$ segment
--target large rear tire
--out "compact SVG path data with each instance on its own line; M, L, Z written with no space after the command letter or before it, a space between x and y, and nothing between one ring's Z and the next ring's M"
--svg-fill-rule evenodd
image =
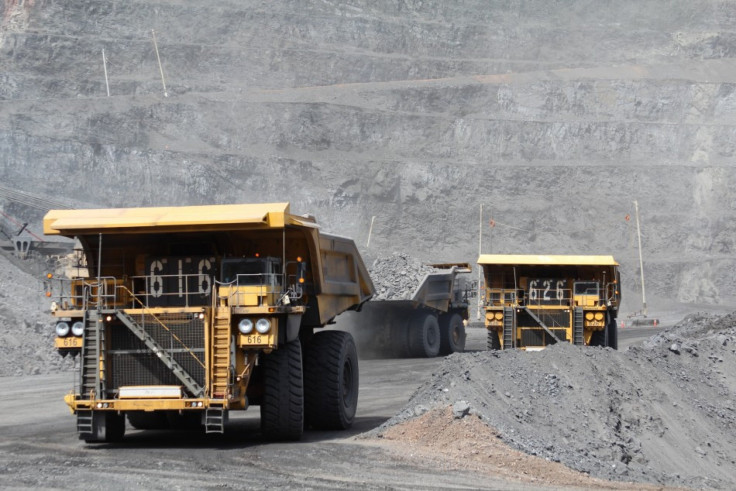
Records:
M125 415L110 411L103 411L91 414L92 422L92 433L80 433L80 438L87 443L109 443L118 442L123 439L125 432ZM80 417L78 412L78 418Z
M451 354L457 352L463 352L465 348L466 335L465 326L462 317L456 313L451 313L440 316L440 354L445 355Z
M423 357L430 358L435 357L439 354L440 346L440 334L438 321L434 314L419 312L412 320L409 326L409 354L413 357Z
M487 349L493 351L501 349L501 345L498 331L492 330L488 330L487 335Z
M618 350L618 326L615 317L609 315L606 329L607 331L607 346L615 350Z
M105 434L104 441L109 443L112 442L118 442L123 439L125 432L125 415L111 412L105 412Z
M303 433L304 423L304 395L302 371L302 361L301 344L298 339L285 344L262 359L263 381L264 392L260 407L261 413L261 427L264 437L270 440L286 440L295 441L300 439Z
M359 380L358 356L353 338L349 333L340 331L325 331L314 335L305 352L304 367L305 389L305 418L307 426L321 430L343 430L352 426L357 408Z

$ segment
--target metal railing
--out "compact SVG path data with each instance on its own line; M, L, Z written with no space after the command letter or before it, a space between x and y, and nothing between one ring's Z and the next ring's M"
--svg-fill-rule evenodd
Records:
M524 299L525 304L530 307L554 306L561 307L569 307L572 299L570 289L552 289L542 288L540 289L529 289Z
M303 298L304 292L303 286L298 280L298 276L269 273L258 274L238 274L235 279L229 282L220 282L212 276L197 274L135 276L120 278L111 277L91 278L53 278L50 291L52 297L60 310L84 310L88 308L110 309L121 308L185 307L204 307L211 305L212 291L217 286L231 287L228 295L230 304L242 305L246 296L257 296L259 305L263 304L264 300L276 296L278 305L297 303Z
M518 298L516 290L512 289L487 289L486 294L487 306L503 306L518 305L517 298Z
M303 298L303 289L295 274L286 277L286 289L282 280L286 275L270 273L258 273L256 274L238 274L234 280L227 282L214 281L218 286L229 287L227 294L223 297L228 299L228 305L246 305L246 298L256 297L257 306L261 306L270 299L276 298L276 305L286 305L298 302Z

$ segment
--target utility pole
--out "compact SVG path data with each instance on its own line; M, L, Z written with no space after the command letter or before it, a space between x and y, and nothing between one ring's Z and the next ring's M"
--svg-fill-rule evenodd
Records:
M478 293L477 316L477 320L481 320L481 311L483 300L481 293L481 288L482 280L481 269L481 265L475 264L478 269ZM478 251L479 258L482 253L482 240L483 218L483 206L481 202L479 212L479 253Z
M635 213L637 229L638 243L639 254L640 270L641 278L642 300L642 305L643 309L642 312L645 317L647 314L647 308L645 292L644 272L643 267L642 247L641 242L640 222L639 217L639 213L638 202L634 199L633 203L635 207Z
M164 93L164 97L168 97L165 81L164 75L161 62L157 45L155 31L152 29L153 42L156 54L160 72Z
M103 47L102 52L103 65L105 80L107 93L107 97L110 97L110 92L106 62L106 60L105 51Z
M372 231L374 223L376 217L372 215L369 231L366 246L366 248L369 248Z

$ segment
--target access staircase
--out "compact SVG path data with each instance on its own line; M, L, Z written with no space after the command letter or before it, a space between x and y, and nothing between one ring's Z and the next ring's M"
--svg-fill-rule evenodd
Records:
M515 345L515 335L514 331L515 319L515 311L513 307L504 307L503 318L503 349L513 349Z
M230 367L231 363L230 356L230 338L231 312L229 307L216 306L215 309L215 318L212 335L211 379L211 393L213 398L220 399L225 399L229 396L230 390Z
M580 346L584 345L584 312L582 308L576 307L573 312L573 339L574 345Z
M83 321L84 325L83 341L81 353L81 370L80 393L83 398L98 397L106 397L106 386L104 373L105 361L105 330L100 321L101 317L98 311L89 310L85 310Z

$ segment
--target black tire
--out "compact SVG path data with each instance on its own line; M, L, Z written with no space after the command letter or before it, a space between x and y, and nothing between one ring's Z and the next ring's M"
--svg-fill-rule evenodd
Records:
M439 320L440 326L440 354L445 355L451 354L457 352L463 352L465 348L466 335L465 328L462 317L456 313L442 315Z
M593 331L590 340L590 346L594 346L603 347L607 346L606 331L605 327L603 330Z
M125 433L125 415L106 411L94 414L94 429L92 433L86 433L80 436L87 443L112 443L121 441Z
M488 330L487 337L487 350L501 350L501 344L499 339L498 332L494 330Z
M260 407L262 432L265 439L295 441L300 439L303 433L304 423L304 396L302 372L302 361L301 344L299 340L295 340L284 345L262 358L263 382L263 396Z
M304 367L305 389L305 418L307 426L320 430L343 430L352 426L356 414L359 388L359 372L357 352L353 338L349 333L340 331L324 331L315 335L305 351Z
M615 350L618 350L618 326L615 317L609 315L609 317L606 329L607 329L607 346Z
M439 354L440 346L440 334L438 320L434 315L427 313L417 313L410 323L408 336L409 344L409 355L413 357L423 357L430 358L435 357Z
M111 412L105 412L105 436L104 441L109 443L112 442L118 442L123 439L125 432L125 418L124 414L119 414Z

